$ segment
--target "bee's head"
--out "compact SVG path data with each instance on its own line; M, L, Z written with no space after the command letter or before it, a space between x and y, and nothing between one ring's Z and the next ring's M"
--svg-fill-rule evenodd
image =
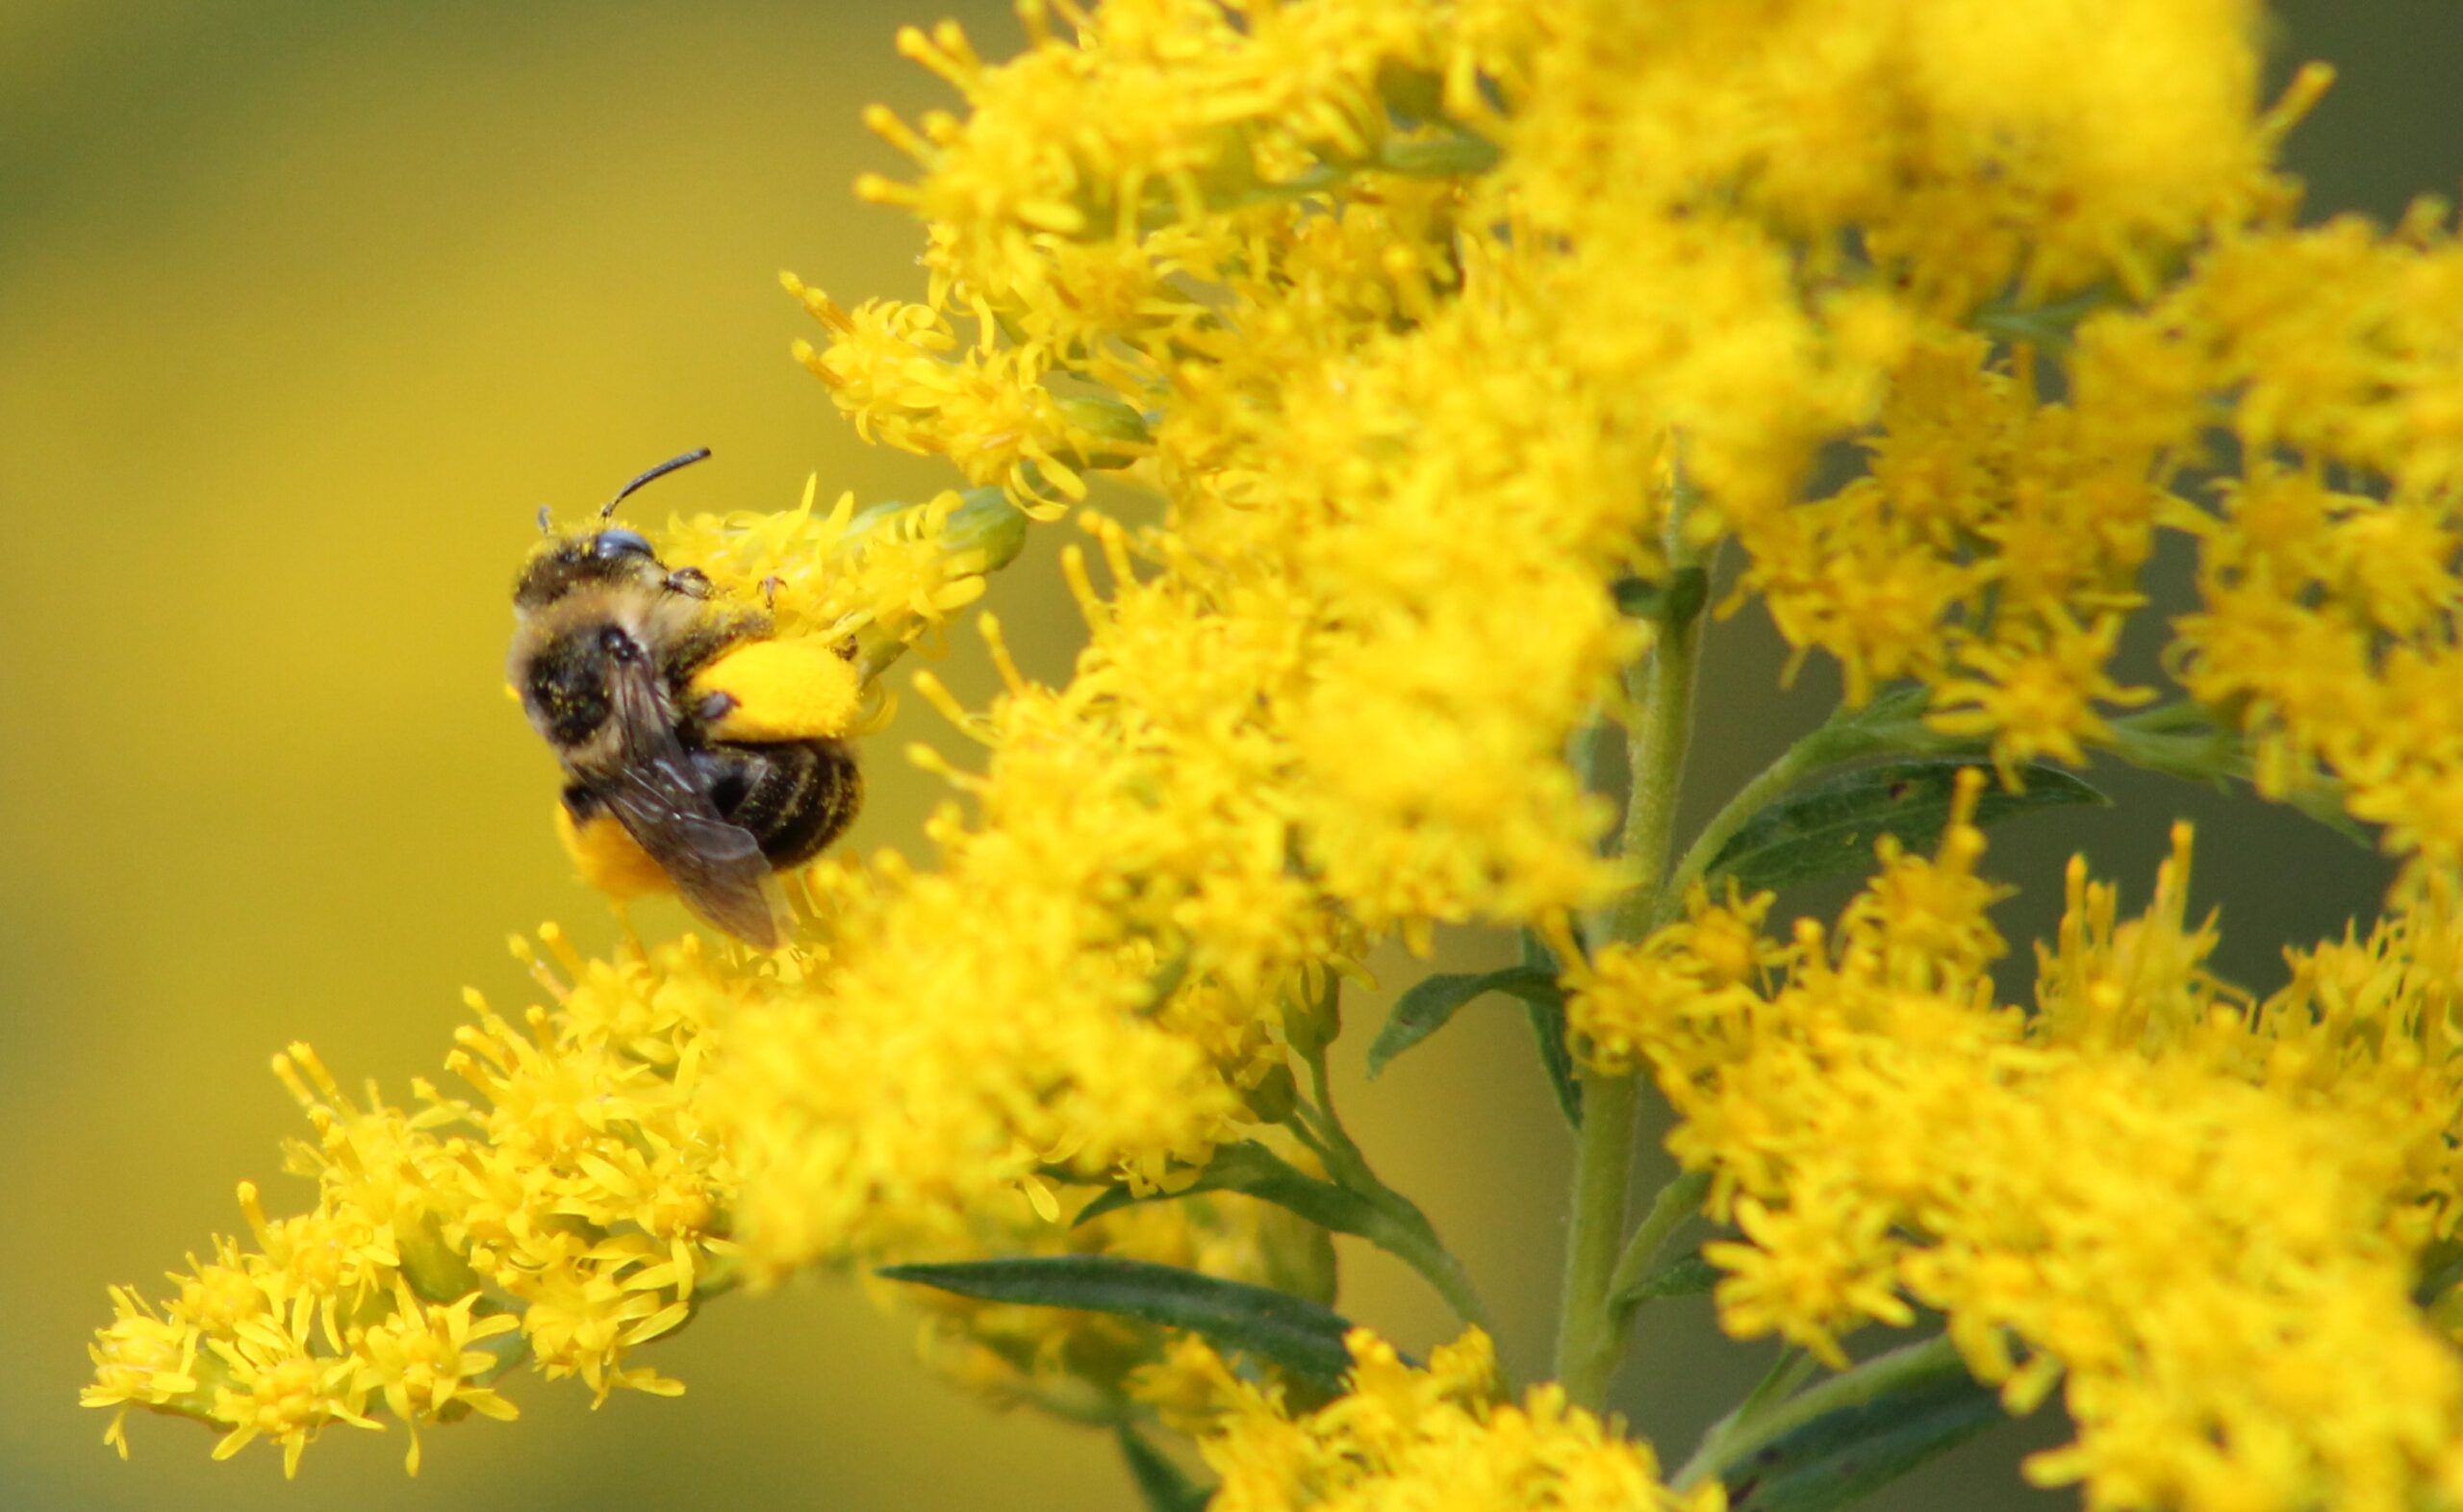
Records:
M517 612L534 612L562 598L583 585L656 585L668 576L646 537L626 527L608 527L592 532L549 540L532 554L517 580L513 598Z
M557 601L586 584L616 586L662 584L670 577L645 536L631 529L606 524L620 502L651 481L711 455L706 446L673 458L632 479L599 509L597 530L558 538L553 532L547 507L540 510L541 533L548 539L526 563L516 584L514 601L518 612L526 615Z

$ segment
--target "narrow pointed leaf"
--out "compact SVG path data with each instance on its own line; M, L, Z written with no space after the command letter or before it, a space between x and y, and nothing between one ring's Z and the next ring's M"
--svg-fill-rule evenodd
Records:
M1583 1121L1581 1088L1567 1040L1566 1010L1561 997L1544 1002L1532 1000L1525 1005L1543 1065L1560 1107L1569 1125L1579 1131Z
M1076 1220L1077 1226L1138 1201L1165 1200L1206 1192L1228 1191L1245 1194L1279 1205L1330 1230L1372 1238L1378 1237L1381 1224L1391 1222L1357 1193L1300 1172L1265 1147L1254 1142L1244 1142L1218 1148L1194 1184L1174 1193L1156 1192L1141 1197L1123 1186L1114 1186L1088 1203Z
M1199 1512L1211 1498L1212 1488L1196 1483L1132 1426L1122 1424L1117 1431L1118 1443L1147 1512Z
M1972 768L1986 772L1989 781L1976 801L1975 822L1983 826L2045 808L2108 802L2100 792L2060 768L2031 764L2019 769L2025 790L2014 794L1999 785L1988 761L1955 759L1891 762L1848 771L1786 796L1745 822L1712 860L1707 877L1731 877L1750 893L1870 868L1875 844L1883 835L1893 835L1912 851L1926 851L1937 844L1948 820L1960 773Z
M1490 992L1515 996L1532 1005L1554 1004L1562 1016L1562 993L1552 970L1531 966L1515 966L1482 973L1450 973L1431 975L1400 995L1367 1055L1367 1074L1373 1078L1393 1059L1437 1031L1464 1005Z
M1824 1512L1852 1502L1963 1443L2005 1416L1996 1392L1962 1373L1915 1382L1866 1402L1831 1412L1772 1442L1726 1473L1730 1512Z
M1636 1303L1679 1296L1697 1295L1711 1291L1725 1273L1706 1260L1696 1251L1688 1251L1668 1259L1658 1265L1613 1301Z
M1544 1070L1561 1109L1570 1128L1579 1133L1583 1125L1582 1089L1568 1041L1565 1006L1562 992L1548 1000L1526 1000L1526 1011ZM1533 929L1524 928L1520 940L1523 967L1543 971L1552 981L1562 976L1562 966L1552 948Z
M1101 1312L1196 1332L1221 1349L1236 1349L1279 1367L1292 1376L1329 1393L1338 1392L1351 1361L1342 1341L1351 1324L1328 1308L1278 1291L1208 1276L1180 1268L1109 1256L1064 1255L883 1267L877 1274L984 1300Z

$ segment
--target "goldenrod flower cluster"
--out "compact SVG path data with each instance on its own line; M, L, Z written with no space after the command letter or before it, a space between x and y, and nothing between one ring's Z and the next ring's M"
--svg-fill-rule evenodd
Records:
M1893 853L1831 931L1805 920L1784 946L1757 942L1758 910L1709 905L1640 944L1603 951L1571 1017L1597 1054L1645 1059L1685 1121L1669 1143L1685 1163L1714 1172L1713 1210L1735 1218L1743 1242L1711 1245L1724 1323L1740 1335L1776 1332L1843 1368L1839 1334L1869 1321L1906 1325L1917 1304L1942 1311L1968 1365L2021 1413L2062 1385L2079 1440L2029 1462L2040 1482L2087 1481L2095 1506L2412 1506L2463 1493L2463 1361L2410 1299L2418 1251L2463 1222L2453 1138L2463 1070L2450 1014L2463 938L2450 885L2414 895L2371 933L2294 955L2289 985L2254 1001L2207 974L2215 928L2189 921L2187 832L2140 917L2120 918L2116 892L2073 863L2059 942L2041 948L2033 1011L1995 1003L1989 970L2003 948L1985 913L1999 892L1977 877L1981 833L1960 824L1932 859Z
M516 1365L585 1381L600 1400L619 1388L673 1396L683 1385L629 1359L635 1348L687 1323L703 1300L734 1284L744 1254L732 1238L744 1181L721 1070L737 1058L735 1025L759 1022L754 1003L781 983L713 957L696 938L605 961L583 960L552 927L541 931L551 959L516 941L551 1001L513 1022L471 995L476 1019L445 1064L470 1094L456 1097L416 1081L412 1108L350 1098L304 1045L276 1060L315 1133L290 1145L289 1169L316 1182L316 1207L292 1218L268 1219L252 1184L240 1191L254 1244L226 1238L171 1278L173 1294L157 1305L130 1288L114 1289L116 1320L98 1334L87 1404L116 1408L109 1439L125 1453L122 1421L132 1406L194 1418L224 1429L216 1458L260 1438L282 1445L288 1472L318 1430L336 1422L374 1429L384 1409L412 1429L408 1465L418 1470L421 1424L517 1413L492 1384ZM1197 1267L1218 1275L1324 1293L1332 1286L1324 1234L1247 1198L1222 1197L1118 1212L1065 1234L1021 1200L980 1213L976 1239L915 1251L934 1257L1066 1247ZM1056 1404L1086 1401L1155 1355L1156 1333L1088 1315L945 1306L928 1331L927 1356L968 1384Z
M2276 143L2327 81L2311 69L2270 113L2254 107L2258 14L2249 4L1569 6L1543 9L1407 0L1231 7L1206 0L1105 5L1060 35L1030 3L1027 53L990 66L952 26L902 42L966 95L971 113L873 123L920 161L918 180L866 186L927 220L929 299L848 310L796 283L827 338L806 355L860 427L1037 497L1080 497L1085 467L1132 466L1171 496L1175 538L1208 556L1258 549L1340 636L1290 729L1301 756L1346 754L1328 852L1434 843L1448 800L1478 813L1502 795L1535 823L1498 826L1513 855L1453 858L1580 892L1565 842L1585 821L1537 763L1451 762L1428 736L1490 756L1536 757L1633 644L1599 606L1598 580L1652 567L1679 440L1697 542L1731 534L1749 556L1741 582L1796 645L1838 658L1855 702L1886 679L1921 678L1943 734L1989 739L2005 766L2115 743L2114 717L2154 697L2110 669L2158 536L2185 533L2200 549L2210 612L2179 635L2182 688L2257 740L2268 792L2335 777L2398 846L2450 845L2450 738L2389 733L2375 693L2412 708L2444 663L2463 349L2456 252L2428 213L2390 239L2357 224L2288 231L2296 190L2271 169ZM2246 478L2215 508L2187 481L2220 433L2236 439ZM1818 448L1857 442L1870 467L1826 498L1798 497ZM1409 822L1353 834L1375 812Z
M1226 1512L1281 1512L1305 1507L1338 1512L1487 1512L1491 1509L1549 1509L1553 1512L1715 1511L1725 1503L1716 1484L1687 1495L1667 1490L1649 1447L1622 1438L1613 1424L1568 1403L1556 1386L1533 1387L1517 1404L1505 1390L1489 1337L1476 1328L1434 1351L1426 1367L1412 1365L1367 1329L1357 1329L1346 1340L1353 1361L1343 1396L1312 1410L1293 1407L1279 1390L1259 1387L1201 1342L1186 1341L1163 1363L1143 1373L1136 1388L1172 1424L1195 1434L1200 1453L1222 1479L1208 1505Z
M1065 1229L1094 1186L1185 1193L1220 1148L1273 1131L1348 1154L1293 1079L1336 1031L1335 985L1376 942L1459 922L1536 929L1567 958L1574 1039L1595 1087L1649 1070L1684 1119L1671 1143L1742 1237L1714 1249L1732 1330L1782 1334L1835 1364L1847 1328L1939 1308L1970 1367L2025 1408L2065 1379L2079 1442L2035 1463L2106 1506L2390 1507L2463 1492L2463 1369L2408 1296L2423 1252L2458 1237L2451 1010L2463 804L2454 513L2463 480L2463 253L2428 209L2391 234L2346 221L2300 231L2275 149L2326 79L2308 70L2270 108L2255 97L2262 16L2248 0L1020 0L1025 50L991 63L952 25L901 39L967 107L871 124L914 158L914 176L862 187L925 222L925 297L844 304L790 276L820 335L798 354L867 437L950 461L974 490L904 508L672 521L659 551L773 607L780 633L848 645L868 680L979 595L1031 519L1062 517L1107 472L1145 491L1063 555L1088 643L1063 686L1028 682L979 620L1005 689L982 711L916 680L982 756L913 753L954 787L920 858L829 859L800 877L813 919L787 950L752 959L678 945L571 961L522 1026L485 1012L454 1058L473 1096L352 1104L302 1052L288 1063L318 1136L296 1154L319 1202L192 1264L162 1305L122 1292L89 1400L182 1412L298 1449L321 1424L509 1413L491 1383L518 1352L597 1389L673 1387L628 1356L740 1272L1015 1253L1135 1255L1321 1294L1323 1233L1218 1194ZM1695 899L1686 920L1579 958L1576 930L1660 861L1601 856L1612 807L1562 754L1576 732L1630 713L1627 676L1692 629L1662 609L1734 547L1733 609L1758 601L1799 653L1834 659L1852 706L1892 683L1915 690L1907 748L1988 751L2014 787L2030 762L2105 753L2349 814L2410 862L2392 911L2369 932L2297 957L2291 986L2254 1000L2206 974L2211 931L2186 922L2186 850L2137 920L2079 874L2032 1013L1995 1004L1980 835L1958 822L1929 861L1895 849L1837 926L1769 934L1769 898ZM1191 1345L1143 1389L1202 1434L1222 1505L1673 1505L1647 1453L1547 1386L1508 1403L1477 1333L1420 1371L1358 1338L1350 1395L1301 1412ZM1153 1333L1039 1308L940 1303L926 1352L994 1393L1116 1423ZM2200 606L2170 631L2163 688L2124 684L2114 660L2167 532L2196 551ZM1862 453L1857 476L1811 498L1817 459Z
M673 518L660 538L670 560L697 565L723 593L761 599L782 639L809 639L855 648L858 671L875 676L911 644L936 645L948 616L983 595L987 573L1009 564L1022 545L1025 520L997 495L945 491L919 505L876 505L858 512L852 494L843 494L826 514L816 514L817 476L795 510Z
M410 1426L415 1471L420 1424L516 1413L489 1383L525 1356L550 1376L579 1375L600 1399L620 1387L670 1395L681 1387L626 1358L634 1348L679 1325L734 1262L722 1206L737 1170L706 1117L709 1027L740 987L718 978L698 939L611 962L585 962L551 929L542 934L564 975L519 942L556 1005L510 1021L472 994L477 1023L462 1032L446 1065L471 1095L458 1097L420 1081L407 1109L370 1093L355 1103L305 1045L275 1061L311 1124L313 1138L290 1143L288 1167L316 1182L316 1207L292 1218L268 1219L252 1184L240 1189L254 1245L224 1239L171 1278L176 1294L157 1307L127 1288L115 1291L117 1320L99 1336L88 1404L116 1407L110 1439L126 1452L120 1421L132 1405L171 1412L226 1428L217 1458L259 1437L281 1444L289 1472L308 1440L332 1422L373 1427L371 1405L382 1404Z

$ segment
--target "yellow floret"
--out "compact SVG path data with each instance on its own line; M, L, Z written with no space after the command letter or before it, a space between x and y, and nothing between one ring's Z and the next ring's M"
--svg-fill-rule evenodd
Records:
M755 641L726 654L700 673L691 686L696 700L724 693L735 705L710 724L713 739L734 742L772 742L833 738L847 734L854 722L862 694L858 670L825 637Z

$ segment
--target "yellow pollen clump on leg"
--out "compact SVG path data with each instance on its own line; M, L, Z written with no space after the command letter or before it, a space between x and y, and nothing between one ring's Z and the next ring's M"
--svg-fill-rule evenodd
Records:
M697 701L724 697L733 704L710 722L710 734L719 741L757 743L835 738L847 734L855 721L863 693L855 667L823 637L756 641L729 652L696 677L690 694Z

